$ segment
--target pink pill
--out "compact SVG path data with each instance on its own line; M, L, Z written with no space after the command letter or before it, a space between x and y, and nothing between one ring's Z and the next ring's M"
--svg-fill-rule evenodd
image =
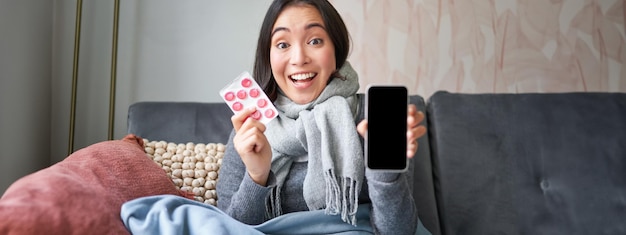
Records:
M259 96L260 94L260 93L259 89L254 88L252 89L251 89L249 93L251 97L255 98Z
M237 97L240 99L245 99L247 96L247 94L245 90L241 90L237 92Z
M235 102L232 106L233 110L237 111L241 111L243 108L243 104L242 104L239 102Z
M265 111L265 117L269 118L273 118L275 115L275 113L273 109L269 109Z
M235 96L233 92L227 92L224 96L227 101L231 101L235 99Z
M257 102L257 106L261 108L262 108L266 107L268 103L267 100L263 99L259 99Z
M252 81L250 79L246 78L244 79L242 79L241 83L243 87L247 87L246 88L251 86L252 85Z
M257 120L260 120L262 116L261 115L261 114L258 110L256 111L255 112L251 114L251 117Z

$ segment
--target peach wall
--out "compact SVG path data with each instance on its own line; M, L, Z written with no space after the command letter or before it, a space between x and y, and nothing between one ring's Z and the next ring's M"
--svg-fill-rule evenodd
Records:
M480 93L564 92L575 91L595 91L626 92L626 68L625 19L626 5L623 0L418 0L333 0L332 2L343 17L352 36L353 46L349 59L359 74L361 81L361 92L369 83L406 85L412 94L420 94L426 98L439 89L454 92Z

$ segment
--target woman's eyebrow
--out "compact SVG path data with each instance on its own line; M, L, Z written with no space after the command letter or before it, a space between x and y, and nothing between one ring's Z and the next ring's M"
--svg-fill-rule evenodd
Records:
M285 31L290 32L290 30L286 27L277 27L272 31L271 36L272 38L274 34L280 31Z
M307 29L307 30L315 27L319 27L323 29L324 30L326 30L324 26L325 25L323 25L319 23L316 22L308 24L305 28Z
M324 26L322 24L315 22L313 23L307 24L305 28L307 30L315 27L319 27L323 29L324 30L326 30ZM283 31L290 32L290 29L286 27L277 27L272 31L271 36L271 37L276 33L280 31Z

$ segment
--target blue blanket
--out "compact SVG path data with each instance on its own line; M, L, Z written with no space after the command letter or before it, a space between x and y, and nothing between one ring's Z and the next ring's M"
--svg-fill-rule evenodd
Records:
M167 195L158 195L139 198L123 203L121 210L121 218L127 229L133 234L170 234L174 235L191 234L288 234L296 235L301 234L373 234L369 219L370 207L367 203L360 205L357 212L357 226L350 225L342 221L339 215L333 216L324 214L323 210L289 213L275 218L258 225L248 225L237 221L214 206L177 196ZM430 234L420 223L416 234Z

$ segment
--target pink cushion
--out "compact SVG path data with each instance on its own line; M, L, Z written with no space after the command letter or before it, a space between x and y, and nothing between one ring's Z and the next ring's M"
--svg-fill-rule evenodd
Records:
M183 195L174 185L163 169L146 156L141 138L133 135L129 135L120 140L106 141L94 144L75 152L59 163L24 177L13 183L6 191L0 200L0 234L129 234L120 218L120 208L124 202L143 196L166 194Z

